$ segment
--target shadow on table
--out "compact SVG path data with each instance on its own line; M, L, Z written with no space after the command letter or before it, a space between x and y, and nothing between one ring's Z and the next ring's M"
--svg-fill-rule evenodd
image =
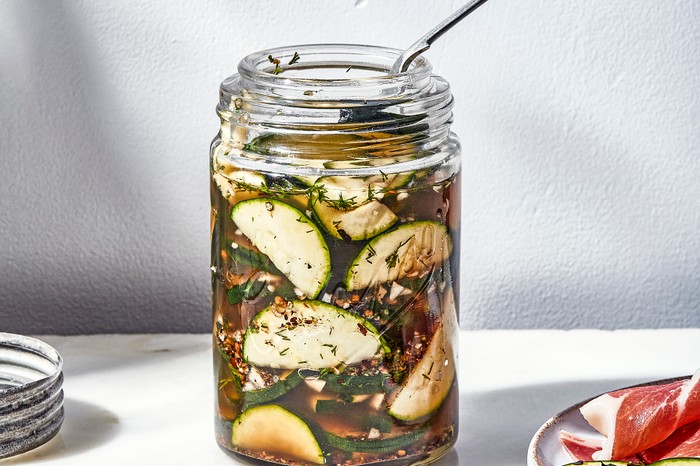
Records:
M435 466L522 466L526 464L527 451L531 438L543 423L562 410L582 400L590 398L604 392L642 382L638 379L607 379L524 386L487 392L463 393L460 398L460 431L456 448L441 460L435 463Z
M70 457L93 449L107 442L118 434L120 427L119 419L110 411L100 406L69 398L64 399L65 419L58 435L45 444L32 451L6 459L0 461L0 465L4 466L25 464L29 462L36 463Z

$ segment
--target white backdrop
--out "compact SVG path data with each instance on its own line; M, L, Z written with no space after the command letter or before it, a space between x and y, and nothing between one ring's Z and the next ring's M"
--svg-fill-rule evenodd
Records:
M216 107L218 84L245 54L262 48L299 43L353 42L405 47L459 6L462 2L413 0L307 1L215 0L180 2L162 0L82 1L0 0L0 331L59 333L205 331L209 328L208 146L217 129ZM700 2L693 0L594 0L544 1L492 0L438 42L427 54L437 72L451 81L456 101L454 129L463 141L462 325L467 328L598 327L606 328L700 326Z

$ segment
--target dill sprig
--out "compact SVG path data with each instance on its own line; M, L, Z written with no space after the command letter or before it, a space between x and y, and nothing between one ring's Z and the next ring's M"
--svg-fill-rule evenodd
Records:
M413 235L404 241L400 243L397 247L385 260L388 270L396 266L399 260L399 253L398 255L399 250L409 242L414 236Z
M281 66L281 61L277 58L273 57L272 55L268 55L268 61L276 66L274 68L272 71L273 74L277 75L283 72L285 70ZM300 56L298 52L294 52L293 56L288 63L289 66L296 64L300 60Z

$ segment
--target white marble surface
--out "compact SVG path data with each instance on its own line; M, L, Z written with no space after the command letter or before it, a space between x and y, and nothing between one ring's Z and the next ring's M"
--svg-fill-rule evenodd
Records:
M0 461L0 466L21 465L121 466L126 465L243 465L221 451L213 439L213 387L209 335L195 335L121 335L66 337L48 336L40 337L57 348L65 360L66 419L60 434L47 444L30 453ZM650 330L600 331L590 330L462 331L460 346L460 435L457 447L437 465L519 466L524 464L530 437L547 418L576 401L607 390L643 381L691 373L700 366L700 329Z

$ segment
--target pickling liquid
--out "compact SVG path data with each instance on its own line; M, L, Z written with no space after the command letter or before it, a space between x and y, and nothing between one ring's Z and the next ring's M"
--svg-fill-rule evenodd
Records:
M297 176L263 169L244 170L219 147L212 154L212 266L214 357L217 393L216 436L221 447L242 456L279 464L328 464L341 465L430 463L444 454L457 439L458 395L456 370L459 234L459 180L457 172L437 165L401 171L380 168L372 175ZM302 283L300 277L317 270L312 283ZM313 247L304 247L306 233Z

